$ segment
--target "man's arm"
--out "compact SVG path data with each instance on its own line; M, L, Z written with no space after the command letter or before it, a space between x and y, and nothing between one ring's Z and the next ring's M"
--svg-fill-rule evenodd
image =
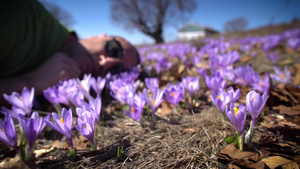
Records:
M23 75L8 78L0 80L0 105L7 105L7 102L4 100L3 95L5 93L9 95L15 91L20 93L25 86L29 88L34 87L35 89L35 95L41 95L46 88L57 84L61 80L63 80L78 77L81 75L81 69L76 61L65 54L60 52L61 53L57 53L39 67L33 71Z

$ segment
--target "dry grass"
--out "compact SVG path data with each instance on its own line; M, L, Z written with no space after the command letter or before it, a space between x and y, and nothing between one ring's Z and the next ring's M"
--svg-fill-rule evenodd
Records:
M106 118L110 117L105 122L103 129L104 133L98 135L98 146L99 150L92 152L82 150L78 152L78 160L74 163L68 156L66 150L59 150L63 156L58 156L56 151L51 153L46 157L36 161L38 166L50 168L218 168L222 165L217 161L216 155L226 144L223 139L228 136L228 133L234 133L236 129L227 121L223 123L218 110L214 107L210 107L203 105L204 109L197 109L201 111L195 111L195 116L183 109L180 113L165 115L157 114L157 123L154 128L151 122L146 120L143 127L138 123L117 111L106 112ZM123 151L118 158L118 146L120 150L123 146ZM56 160L45 160L51 156L56 157Z

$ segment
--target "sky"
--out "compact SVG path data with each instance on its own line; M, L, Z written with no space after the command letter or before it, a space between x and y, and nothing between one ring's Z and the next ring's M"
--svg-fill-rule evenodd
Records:
M210 27L222 33L224 25L227 21L240 17L245 17L248 21L248 25L246 29L251 29L261 27L269 24L272 17L274 17L272 24L284 23L288 23L294 18L300 19L300 0L195 0L197 4L197 7L193 14L188 16L187 23L196 23L202 26ZM151 44L155 41L150 37L136 30L128 30L110 20L110 0L104 0L45 0L56 4L69 13L70 13L75 21L75 24L70 28L74 29L80 38L87 38L91 36L95 36L106 33L108 35L117 35L123 37L133 44L135 45L144 44ZM173 41L177 39L177 32L178 28L169 26L164 29L164 35L165 41ZM285 5L289 2L288 6Z

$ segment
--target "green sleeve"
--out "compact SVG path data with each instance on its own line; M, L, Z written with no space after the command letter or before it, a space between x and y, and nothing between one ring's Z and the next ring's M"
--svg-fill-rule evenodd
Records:
M37 0L5 0L0 2L0 20L1 24L0 29L0 79L23 74L35 69L54 54L59 51L64 40L70 31L56 20Z

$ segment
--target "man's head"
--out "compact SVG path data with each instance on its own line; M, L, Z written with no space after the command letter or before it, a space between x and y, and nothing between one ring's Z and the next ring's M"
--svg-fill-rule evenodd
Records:
M128 41L123 38L115 36L113 37L105 34L100 36L92 37L85 39L79 41L88 51L93 57L96 63L96 74L104 76L106 73L110 72L115 73L123 70L127 70L131 67L133 67L139 64L139 57L137 51Z

